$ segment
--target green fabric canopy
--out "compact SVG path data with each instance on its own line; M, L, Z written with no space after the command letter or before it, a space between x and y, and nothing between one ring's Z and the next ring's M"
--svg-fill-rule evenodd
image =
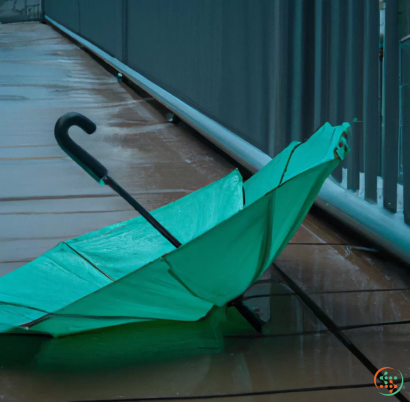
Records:
M182 246L177 249L140 216L127 221L118 223L61 243L35 260L0 278L0 332L38 332L59 336L122 324L153 320L196 321L203 317L215 306L223 306L240 295L259 278L281 252L292 237L308 212L324 181L345 156L348 151L345 132L349 131L349 124L333 127L327 123L304 143L294 142L244 184L238 170L203 188L152 212L153 216L181 242Z

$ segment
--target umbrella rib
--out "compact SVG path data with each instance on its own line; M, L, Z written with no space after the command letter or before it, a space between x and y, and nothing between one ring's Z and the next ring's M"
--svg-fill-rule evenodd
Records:
M299 146L303 144L302 142L298 144L292 149L292 150L290 154L287 162L285 167L281 178L278 186L279 188L282 184L283 180L288 168L289 164L294 152Z
M151 320L147 317L131 316L100 316L94 315L72 314L60 314L52 312L48 312L48 311L26 305L15 303L0 301L0 305L8 305L12 306L25 308L33 310L40 312L45 313L45 315L37 319L31 321L25 324L18 325L18 327L29 328L37 324L53 317L72 318L100 319L120 319L122 320L127 319L131 319L136 320L134 319L145 320ZM159 317L155 319L160 320Z
M20 325L18 326L25 327L30 327L47 319L54 318L68 318L91 319L99 320L100 319L105 320L109 319L118 320L123 320L127 319L136 320L146 320L148 321L153 319L151 318L136 316L121 316L117 315L113 316L94 315L74 314L65 314L53 313L49 313L45 316L41 317L26 324ZM160 318L155 318L155 320L161 320ZM161 319L164 320L168 319Z
M199 296L194 292L182 281L174 270L170 262L165 258L163 260L169 267L170 268L168 272L179 284L183 286L185 290L186 290L192 295L197 298L205 301L211 303L211 302Z
M62 242L66 245L73 251L87 262L101 273L111 280L113 282L115 282L115 280L110 276L102 270L99 268L85 257L76 250L70 246L70 245L65 242Z

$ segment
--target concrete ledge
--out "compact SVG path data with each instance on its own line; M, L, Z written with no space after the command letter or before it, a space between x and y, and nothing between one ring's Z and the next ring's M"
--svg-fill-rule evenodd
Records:
M116 69L163 104L188 124L252 172L256 172L271 160L269 156L211 119L183 102L157 85L85 39L66 28L46 15L46 20L78 42ZM361 199L338 185L331 179L327 179L316 200L316 204L338 219L380 246L410 264L410 227L404 223L402 214L392 214L377 205L373 205Z

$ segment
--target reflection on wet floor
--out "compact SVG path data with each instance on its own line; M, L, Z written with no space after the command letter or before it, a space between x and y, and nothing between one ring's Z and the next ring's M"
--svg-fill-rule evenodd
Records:
M5 180L0 189L0 224L8 229L0 232L0 276L17 268L68 238L135 216L135 212L121 199L92 181L55 145L52 126L62 114L73 110L84 113L97 122L98 130L94 136L84 136L80 130L73 130L73 138L102 160L118 180L150 210L171 202L223 176L235 167L204 144L188 126L170 124L165 110L148 97L134 92L113 77L79 48L47 26L40 24L16 24L0 26L0 104L3 113L0 134L0 169ZM213 398L217 401L261 402L272 401L372 401L384 400L372 384L373 376L284 282L273 266L244 295L245 301L265 322L262 336L256 333L234 308L214 309L210 315L196 323L154 322L126 325L55 339L40 336L0 335L0 400L24 402L73 401L86 399L187 397L234 394L229 398ZM410 379L410 267L392 260L355 237L338 230L316 211L308 216L276 263L328 315L371 362L378 367L388 366L400 369L406 379ZM402 394L410 396L406 382Z
M2 343L9 352L3 354L2 366L10 387L10 396L20 401L27 397L26 390L35 388L36 392L35 400L50 401L59 399L98 398L107 398L121 395L131 397L219 394L317 386L355 384L366 382L367 372L352 354L346 353L344 347L329 333L317 335L301 335L268 338L222 337L222 331L229 331L230 324L237 331L242 326L246 333L246 323L234 322L241 318L234 314L223 329L216 311L213 316L199 323L172 323L134 326L129 325L91 333L58 339L3 335ZM48 389L43 393L37 394L40 389Z
M197 323L165 322L158 321L112 327L108 329L71 336L56 338L41 335L37 336L17 335L8 334L1 337L4 348L1 358L2 367L12 370L16 367L21 368L34 368L36 372L48 372L75 373L80 371L84 373L96 371L104 372L138 366L162 364L194 356L220 352L223 348L223 338L219 323L225 319L224 311L215 311L212 315Z

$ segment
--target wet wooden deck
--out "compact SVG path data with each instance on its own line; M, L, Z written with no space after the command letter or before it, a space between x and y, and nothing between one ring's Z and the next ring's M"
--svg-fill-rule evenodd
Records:
M59 149L53 135L54 123L63 114L71 111L82 112L97 124L98 130L92 137L73 129L73 137L107 166L114 177L149 209L168 203L223 176L235 167L203 143L195 132L182 123L174 125L167 121L165 110L149 97L139 95L120 83L85 52L48 26L35 23L0 25L0 174L0 276L35 258L62 240L135 216L135 212L108 188L100 187ZM247 292L248 302L267 323L262 337L254 333L232 313L224 328L225 338L218 332L219 324L207 321L189 324L176 323L165 330L160 324L125 326L59 339L0 335L0 399L5 401L40 402L86 399L184 397L222 395L214 401L266 402L347 400L373 401L384 400L373 384L373 376L364 366L323 324L280 279L273 267ZM318 214L310 214L275 264L288 275L313 299L375 366L397 368L410 381L410 275L408 267L392 261L371 247L364 248L359 239L340 233ZM408 386L403 393L410 396Z

